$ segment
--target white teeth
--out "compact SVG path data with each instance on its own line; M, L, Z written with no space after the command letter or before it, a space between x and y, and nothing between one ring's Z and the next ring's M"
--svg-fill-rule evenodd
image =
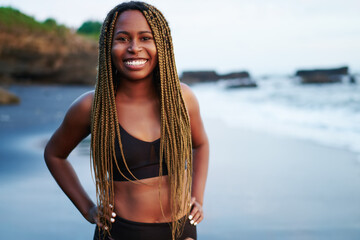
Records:
M148 60L132 60L128 61L125 61L126 66L127 65L136 66L145 64L147 61Z

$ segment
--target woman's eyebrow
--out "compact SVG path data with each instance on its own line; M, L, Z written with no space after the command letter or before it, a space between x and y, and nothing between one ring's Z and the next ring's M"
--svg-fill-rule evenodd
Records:
M129 34L129 32L120 30L116 32L115 35L122 34L130 35Z
M116 32L115 35L122 34L130 35L130 33L126 31L120 30ZM139 31L138 34L142 34L147 33L152 34L152 32L150 31L145 30L147 31Z
M139 34L148 33L152 34L152 32L150 31L140 31Z

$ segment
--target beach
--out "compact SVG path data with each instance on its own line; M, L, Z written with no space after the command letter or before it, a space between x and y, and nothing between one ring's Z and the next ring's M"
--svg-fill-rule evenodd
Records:
M204 122L210 141L210 165L204 203L205 219L198 226L198 238L207 240L224 239L285 239L321 239L360 239L360 164L357 153L347 148L326 145L310 139L298 138L250 128L237 126L203 111L209 111L209 105L202 108ZM27 110L36 104L36 108L25 112L27 119L15 114L19 110L0 107L0 159L1 163L0 206L2 238L35 239L92 239L95 226L86 221L62 192L48 172L43 159L43 146L61 121L68 106L80 93L91 89L80 87L45 87L31 89L32 92L21 99ZM68 157L85 188L93 199L95 199L95 189L90 170L88 138ZM200 106L206 105L206 95L199 93ZM30 91L20 87L12 90L16 93ZM46 121L42 116L52 115ZM54 102L62 103L53 108ZM38 98L35 103L34 96Z
M199 234L205 239L358 239L360 235L360 209L359 205L360 195L360 164L357 160L356 154L339 149L326 147L307 141L261 133L236 129L228 126L221 122L207 119L206 124L209 134L211 146L211 161L207 186L205 207L207 216L203 227L199 227Z

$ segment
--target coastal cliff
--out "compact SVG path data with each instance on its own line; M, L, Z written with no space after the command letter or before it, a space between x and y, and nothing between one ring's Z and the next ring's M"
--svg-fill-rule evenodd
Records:
M0 7L0 82L2 85L7 84L19 83L56 84L94 84L96 77L96 71L98 48L96 41L86 38L63 26L59 25L53 20L49 19L42 23L38 22L32 18L21 13L17 10L7 7Z

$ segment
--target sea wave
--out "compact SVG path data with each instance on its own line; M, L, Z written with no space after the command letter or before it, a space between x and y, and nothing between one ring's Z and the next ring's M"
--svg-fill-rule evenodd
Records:
M275 134L313 141L328 146L346 149L358 153L360 158L360 88L358 84L342 83L330 84L302 85L289 78L272 78L274 79L258 80L258 88L248 89L226 89L222 82L193 85L193 89L199 100L202 114L206 117L220 119L230 126Z

